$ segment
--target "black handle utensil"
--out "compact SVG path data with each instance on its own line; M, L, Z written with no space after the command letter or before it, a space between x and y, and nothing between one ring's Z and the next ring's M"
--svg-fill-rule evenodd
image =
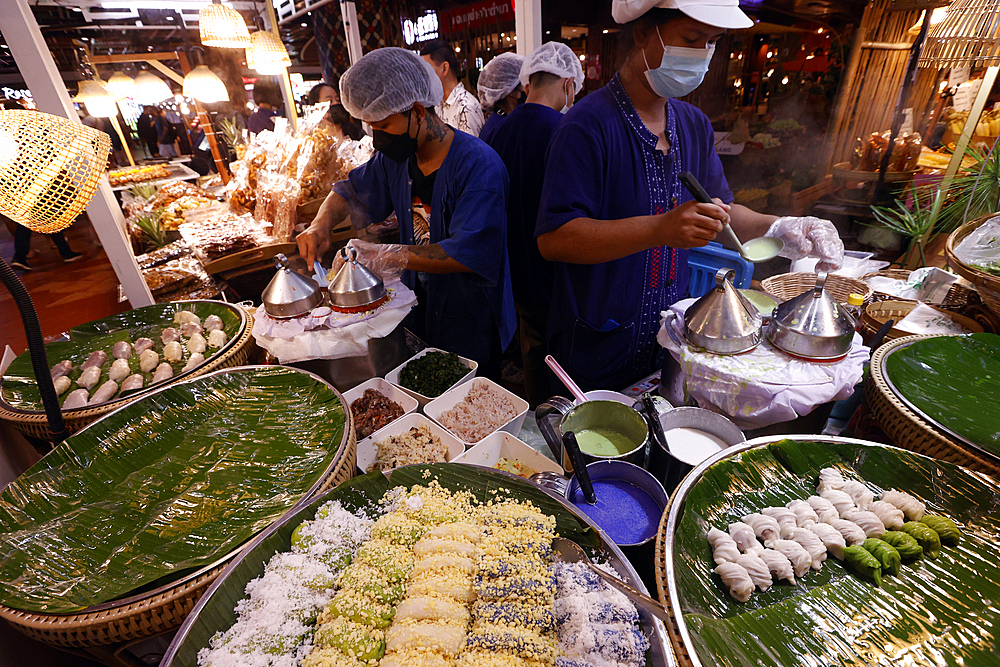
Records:
M593 485L574 432L570 431L563 435L563 445L570 457L582 491L587 502L592 505L597 503L596 496Z

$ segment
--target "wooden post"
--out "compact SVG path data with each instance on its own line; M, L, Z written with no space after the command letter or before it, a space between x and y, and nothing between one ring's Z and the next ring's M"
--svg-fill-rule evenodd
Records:
M117 119L117 115L109 118L114 128L122 142L123 146L128 158L130 165L134 167L135 166L135 162L123 132Z

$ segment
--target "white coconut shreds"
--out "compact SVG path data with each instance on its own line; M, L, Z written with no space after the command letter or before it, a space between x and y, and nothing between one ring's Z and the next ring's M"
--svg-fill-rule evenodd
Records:
M314 520L306 522L297 530L296 541L290 552L276 553L267 564L263 575L249 582L245 590L247 597L238 602L235 609L238 619L231 628L212 637L209 647L198 652L199 667L296 667L312 648L311 638L317 614L333 597L336 578L347 562L345 555L353 556L360 544L369 539L373 520L345 510L337 500L321 505Z
M596 574L583 564L555 563L555 572L557 587L554 610L558 625L559 648L562 655L557 659L557 667L643 667L649 642L638 626L638 614L633 604L625 596L602 581ZM601 568L618 576L611 568Z

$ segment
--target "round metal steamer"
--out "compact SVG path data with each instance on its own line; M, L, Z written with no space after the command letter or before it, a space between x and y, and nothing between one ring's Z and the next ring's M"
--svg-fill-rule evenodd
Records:
M340 250L340 256L345 262L327 288L330 299L330 304L333 309L343 312L359 312L373 308L387 297L383 280L359 262L357 258L357 250L352 247L345 247Z
M104 652L116 645L168 632L180 626L202 596L247 546L242 545L219 560L175 581L148 592L101 604L71 614L48 614L23 611L0 605L0 617L31 638L54 646L86 649L97 646L97 652ZM284 516L292 515L307 503L353 477L356 468L357 442L353 418L350 408L339 391L316 374L299 371L327 384L339 399L345 411L347 425L334 459L321 478ZM271 368L264 366L247 366L217 370L210 375L230 373L256 368ZM146 396L156 395L169 387L165 386ZM282 523L280 517L274 524Z
M323 302L324 295L316 281L291 270L287 258L284 254L277 254L274 260L275 265L278 270L262 294L262 301L265 312L273 318L284 319L305 315Z
M148 390L90 408L64 411L63 416L68 432L72 434L84 428L98 419L132 402L161 389L220 370L241 366L253 361L258 348L252 335L252 327L248 313L239 305L224 303L239 314L241 321L239 333L231 338L223 348L200 367L178 374L164 383L151 386ZM43 440L51 440L47 418L44 411L24 411L9 407L0 399L0 420L5 421L27 436ZM179 304L206 302L210 300L172 302Z
M813 289L780 304L775 310L766 328L768 339L778 349L795 356L818 361L832 361L841 359L850 351L856 327L856 323L846 309L831 297L824 288L827 278L827 273L820 273L817 277Z
M688 342L697 347L722 355L737 354L754 349L762 339L762 318L756 307L734 288L731 281L735 276L735 270L722 267L715 276L715 287L687 309L684 319L684 335Z

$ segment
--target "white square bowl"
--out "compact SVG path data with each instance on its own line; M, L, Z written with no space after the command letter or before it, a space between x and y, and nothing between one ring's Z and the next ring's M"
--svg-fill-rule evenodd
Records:
M449 462L464 452L465 448L464 443L428 417L417 413L410 413L391 423L357 445L357 466L363 472L367 472L368 468L375 462L377 455L377 443L393 436L399 435L423 423L427 425L431 433L439 438L447 447L447 454L446 458Z
M400 405L405 412L400 418L416 411L418 407L418 401L400 388L381 378L372 378L344 393L343 396L349 407L356 400L362 396L367 389L373 389ZM375 437L394 422L391 422L371 435L359 441L358 445L359 449L361 444Z
M424 406L424 413L445 429L441 421L441 414L461 403L477 383L487 384L509 399L517 412L516 416L495 431L504 431L513 435L519 433L525 418L529 406L527 402L487 378L475 378L470 381L454 387ZM453 436L463 441L468 448L478 443L465 441L456 434L449 430Z
M426 348L412 357L385 375L385 379L398 387L418 401L419 405L422 407L436 398L423 395L408 389L399 384L399 373L408 363L425 355L430 352L447 352L436 348ZM476 361L459 356L459 361L471 370L467 374L446 391L442 395L453 388L467 382L475 377L479 365Z
M555 462L546 457L509 433L502 431L497 431L483 439L479 443L456 458L451 462L478 465L493 468L502 457L520 463L526 468L527 476L534 473L546 471L563 474L564 470Z

